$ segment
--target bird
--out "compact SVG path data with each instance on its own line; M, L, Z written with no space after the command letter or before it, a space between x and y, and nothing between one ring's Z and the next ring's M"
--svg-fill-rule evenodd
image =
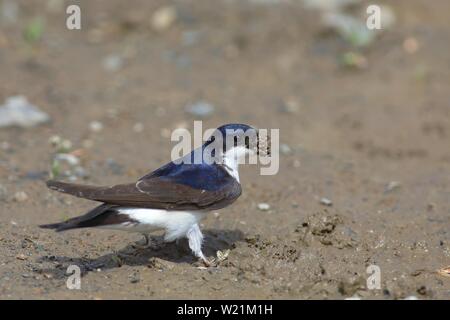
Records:
M239 176L238 167L246 157L257 155L270 155L270 143L261 137L257 129L245 124L234 123L218 126L202 146L179 158L170 162L140 178L136 182L109 186L84 185L53 180L49 180L46 184L50 189L77 197L102 203L85 214L57 223L39 225L41 228L52 229L58 232L74 229L87 228L101 228L141 233L144 237L144 245L148 245L150 232L164 230L164 242L171 242L186 238L193 254L207 266L211 266L213 261L208 260L201 250L204 237L199 226L201 220L211 211L227 207L240 197L242 190Z

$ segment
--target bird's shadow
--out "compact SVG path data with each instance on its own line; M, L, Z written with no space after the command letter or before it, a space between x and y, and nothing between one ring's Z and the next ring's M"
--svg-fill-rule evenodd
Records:
M152 241L149 247L145 248L136 247L136 243L132 243L117 251L109 253L94 259L62 256L43 256L36 261L40 263L51 262L56 266L53 268L44 268L39 270L40 273L51 275L52 278L57 279L67 278L68 275L67 270L70 265L75 265L79 267L82 275L83 276L92 271L113 269L121 267L122 265L135 266L143 266L156 267L154 258L158 258L175 263L194 263L198 261L194 256L190 250L186 239L179 240L179 243L165 243L162 236L151 237ZM217 251L222 250L231 249L235 247L235 243L244 239L244 234L239 230L225 230L209 229L204 232L205 238L203 249L204 254L208 257L215 256Z

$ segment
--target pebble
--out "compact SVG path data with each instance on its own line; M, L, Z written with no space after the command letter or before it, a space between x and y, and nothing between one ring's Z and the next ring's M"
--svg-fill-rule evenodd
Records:
M61 137L57 135L54 135L50 137L49 140L50 145L54 146L55 147L59 146L61 144L62 140L62 138Z
M292 150L290 146L286 144L281 144L280 147L280 152L284 155L288 155L292 153Z
M102 123L98 121L92 121L89 125L89 127L91 131L96 133L102 131L104 127Z
M141 123L140 122L136 123L133 127L133 131L137 133L139 133L143 132L144 128L144 125Z
M185 108L186 112L194 116L201 117L207 117L213 114L215 107L211 104L207 102L203 101L199 101L197 102L192 104L188 104Z
M27 200L28 200L28 196L24 191L20 191L16 193L15 192L14 199L15 201L19 202L23 202Z
M27 256L23 254L20 254L16 256L16 259L21 260L26 260L29 258Z
M55 135L51 137L50 136L49 143L60 152L68 152L72 147L72 143L70 140L61 138L60 136L56 135Z
M31 127L48 122L50 118L47 114L42 111L36 106L28 102L27 98L24 96L18 95L20 96L14 96L7 98L4 104L0 106L0 128L4 127L8 127L15 126L26 128Z
M300 108L300 106L298 102L295 98L291 97L290 98L284 99L282 106L281 111L288 113L294 114L299 112Z
M385 188L385 193L388 193L401 187L401 183L397 181L393 181L389 182Z
M64 153L60 153L55 156L55 160L61 162L65 162L69 164L71 166L75 166L79 165L80 161L79 158L71 154Z
M19 5L16 1L12 0L6 0L1 3L0 12L0 20L5 23L8 24L14 24L17 20L19 15L19 11L20 11Z
M176 20L177 18L177 12L174 6L163 6L155 11L152 16L151 21L152 27L157 31L164 31L171 27Z
M320 199L320 204L327 206L332 206L333 202L329 199L324 197Z
M111 54L103 59L102 64L103 67L106 71L111 72L116 72L120 70L123 66L123 58L118 55L114 54Z
M266 203L259 203L258 205L258 209L262 211L268 211L270 209L270 205Z

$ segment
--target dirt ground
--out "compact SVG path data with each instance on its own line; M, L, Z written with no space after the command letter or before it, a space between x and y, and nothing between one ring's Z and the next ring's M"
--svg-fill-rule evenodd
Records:
M49 115L52 122L31 128L0 128L0 299L161 299L172 298L341 299L351 297L375 299L401 299L412 296L422 299L450 299L450 279L435 272L450 264L450 1L443 0L412 0L378 1L391 7L396 18L394 27L382 32L370 47L356 50L364 57L366 66L352 68L339 64L339 56L353 48L335 34L323 30L318 11L305 8L301 1L127 1L111 0L81 1L82 29L69 31L65 26L65 6L58 6L58 1L19 1L18 20L0 25L0 105L11 95L22 95ZM240 168L243 195L234 205L207 216L202 225L206 238L204 249L209 258L229 249L229 257L216 267L204 270L191 254L186 243L163 244L159 233L150 249L141 250L132 246L141 235L89 229L58 233L37 228L39 224L55 222L84 213L96 204L50 191L44 186L56 151L48 140L55 135L70 140L86 171L81 183L106 184L130 182L170 160L171 143L168 132L178 127L192 128L195 117L185 111L185 105L204 100L215 106L213 114L204 119L203 128L213 128L232 121L251 124L261 128L280 128L280 141L284 146L278 175L261 177L258 167L251 165ZM175 5L177 15L172 25L157 31L150 21L156 9L166 5ZM74 263L82 269L81 290L68 290L66 268ZM24 27L38 17L44 20L44 29L38 40L24 37ZM380 266L381 290L366 287L368 265ZM271 205L268 211L258 210L259 202ZM320 203L324 197L332 201L331 207ZM366 1L353 10L365 9ZM99 121L104 128L90 124Z

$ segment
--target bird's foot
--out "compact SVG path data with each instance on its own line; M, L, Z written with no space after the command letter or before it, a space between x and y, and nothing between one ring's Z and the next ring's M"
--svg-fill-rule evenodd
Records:
M148 249L151 245L152 244L151 240L149 236L145 234L143 234L144 240L142 243L137 242L132 245L132 247L139 250L143 250Z
M203 257L201 260L205 266L206 267L215 267L217 266L216 259L212 258L214 259L208 260L207 258Z

